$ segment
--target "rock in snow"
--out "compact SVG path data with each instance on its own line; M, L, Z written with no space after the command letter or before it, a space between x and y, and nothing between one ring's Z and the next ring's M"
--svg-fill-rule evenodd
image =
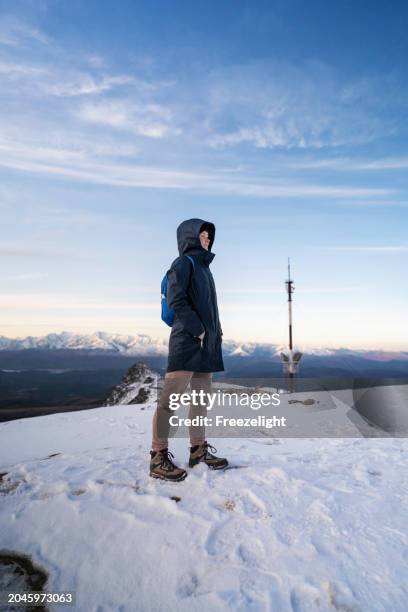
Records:
M144 404L151 398L155 397L158 381L158 374L149 369L144 363L137 363L130 367L122 380L112 391L104 403L107 406L119 404Z
M0 550L31 556L33 565L47 573L48 592L76 590L76 612L195 611L250 611L297 612L334 611L405 612L407 608L408 482L408 442L403 439L302 439L256 438L217 439L218 452L242 468L210 473L203 464L189 470L187 480L177 484L159 482L148 477L151 420L155 402L140 405L120 405L0 423ZM180 466L188 465L188 439L174 438L169 446Z

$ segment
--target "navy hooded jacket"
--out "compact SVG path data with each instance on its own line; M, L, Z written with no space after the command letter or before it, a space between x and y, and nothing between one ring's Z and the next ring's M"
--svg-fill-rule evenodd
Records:
M190 219L181 223L177 229L177 237L179 256L172 264L168 274L168 282L167 299L169 307L174 310L175 316L169 342L168 371L184 370L196 372L215 372L224 370L221 347L222 341L222 331L219 318L215 285L209 266L215 256L211 251L215 236L215 225L200 219ZM208 251L201 246L199 235L204 230L208 231L210 242ZM190 260L182 255L190 255L194 261L194 269ZM202 344L198 336L204 332L206 333Z

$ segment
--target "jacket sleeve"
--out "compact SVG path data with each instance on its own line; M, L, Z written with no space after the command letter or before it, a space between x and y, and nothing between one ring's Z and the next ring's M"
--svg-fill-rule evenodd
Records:
M190 276L193 272L191 262L185 257L179 257L173 264L168 274L167 302L169 307L174 310L177 317L181 322L185 330L194 336L199 336L205 329L197 313L193 308L187 292L190 280Z

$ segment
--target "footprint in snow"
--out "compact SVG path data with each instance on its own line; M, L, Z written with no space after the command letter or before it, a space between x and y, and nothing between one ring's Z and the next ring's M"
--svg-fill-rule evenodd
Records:
M109 487L122 489L127 488L133 491L139 495L143 495L147 493L147 491L141 487L138 483L133 483L115 482L107 480L102 479L98 479L94 482L99 485L105 485ZM182 498L176 495L171 495L173 496L168 496L169 499L179 504ZM159 496L162 497L167 497L165 496Z
M228 518L223 521L212 526L209 531L205 545L205 548L208 554L212 556L219 556L228 557L234 547L233 542L235 541L231 533L230 518Z
M265 553L264 548L260 540L256 539L252 539L241 543L238 547L238 553L241 559L246 566L257 569L262 567L264 565L265 557Z
M67 488L67 483L64 481L55 481L51 486L47 485L42 485L33 492L30 499L41 500L45 500L59 495L66 492Z
M177 595L182 599L188 598L194 595L196 592L199 582L197 575L194 573L181 577L180 583L177 589Z
M233 498L229 498L224 501L221 507L230 512L236 511L240 514L252 519L264 518L264 517L268 516L264 503L260 498L251 491L247 490L233 500Z
M115 482L102 479L97 479L94 483L101 485L106 485L110 487L124 488L128 488L138 493L145 493L137 483L131 483Z
M350 589L347 585L339 583L335 583L325 580L319 585L314 585L305 582L297 587L292 589L290 599L292 606L293 612L309 612L312 610L322 610L344 612L359 612L361 608L356 606L355 600Z
M86 493L87 491L87 489L79 488L77 489L75 489L71 490L70 495L73 496L77 497L82 495Z
M27 481L24 476L21 476L16 478L12 478L7 472L0 473L0 495L7 495L13 493L22 486L27 485Z

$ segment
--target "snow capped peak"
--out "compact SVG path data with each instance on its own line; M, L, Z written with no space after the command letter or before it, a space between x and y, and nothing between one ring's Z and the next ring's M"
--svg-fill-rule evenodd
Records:
M98 331L91 334L80 334L64 331L60 333L51 333L45 336L39 337L30 336L23 338L9 339L5 337L0 337L0 350L46 349L51 350L59 350L64 349L81 350L112 351L124 355L134 355L138 354L151 355L158 355L165 354L167 347L167 342L160 339L156 339L144 334L138 334L134 336L129 335L113 334L106 332Z
M232 356L249 356L250 353L244 349L241 345L239 345L229 353L231 357Z
M63 331L59 333L53 333L43 336L32 336L11 339L0 335L0 350L42 349L47 350L68 350L107 351L126 356L166 356L168 344L167 340L152 337L148 334L140 333L135 335L123 334L117 334L99 331L89 334L85 334ZM306 356L325 357L357 357L384 362L394 360L408 361L408 351L393 351L366 349L358 349L299 346L295 347ZM287 352L287 346L269 343L253 342L242 342L231 340L223 340L223 351L225 356L242 358L253 357L264 359L280 360L280 352Z
M245 357L253 356L270 358L279 355L278 346L270 343L248 342L241 343L229 340L223 341L223 349L226 354L230 356Z

